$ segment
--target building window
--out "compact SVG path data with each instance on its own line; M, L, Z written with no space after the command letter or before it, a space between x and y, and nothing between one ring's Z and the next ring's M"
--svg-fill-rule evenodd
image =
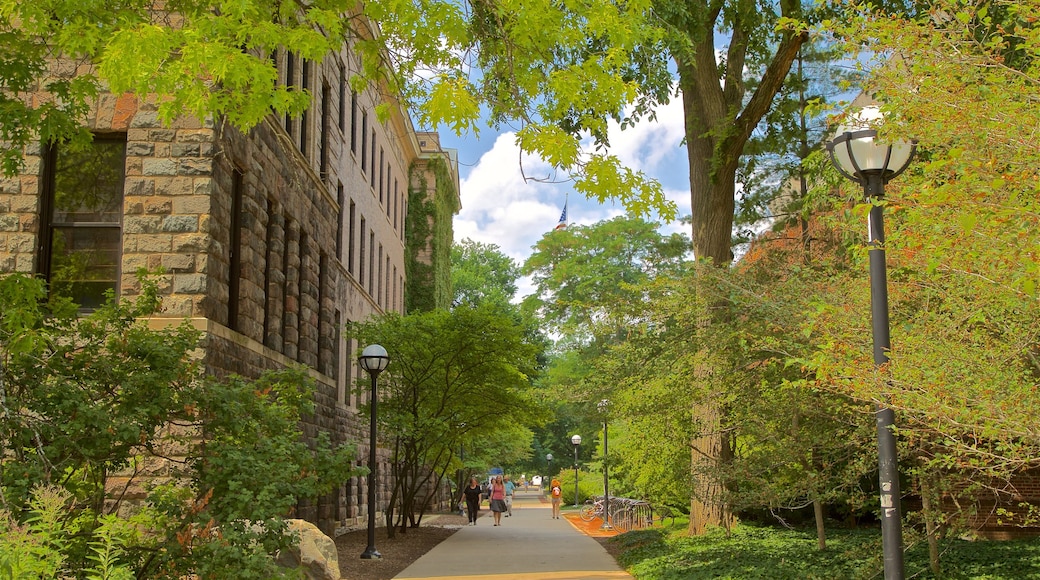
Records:
M375 245L376 245L374 232L370 230L369 235L369 254L368 259L369 263L368 280L368 284L367 288L370 294L373 292L374 284L374 274L376 269L375 254Z
M382 147L379 151L379 182L378 191L379 203L384 205L384 178L383 169L385 166L385 153Z
M394 192L393 203L393 226L396 230L398 228L399 208L400 193L399 192L399 185L397 180L395 177L394 181L393 192Z
M356 91L351 91L351 111L350 122L351 126L350 143L350 148L352 153L356 154L357 150L357 130L358 96Z
M273 271L272 266L274 254L274 243L276 236L276 222L275 218L276 204L269 197L266 201L266 211L267 225L265 239L265 249L263 295L263 304L262 341L267 344L271 323L271 291Z
M331 350L325 335L325 329L326 325L325 316L326 282L328 277L327 266L328 259L325 251L319 251L317 291L317 322L316 345L317 350L316 363L316 370L320 373L331 376L332 372L328 366Z
M242 260L241 256L242 250L241 246L243 181L243 174L235 168L232 173L232 200L229 230L230 241L229 248L229 267L227 317L227 327L233 330L239 330L240 289L241 267Z
M368 116L367 111L362 112L361 127L361 141L360 145L361 153L361 160L360 165L363 172L367 169L367 149L366 142L368 122Z
M295 294L297 298L295 324L296 338L296 361L303 363L305 356L305 349L304 334L307 329L305 325L305 297L308 291L308 285L305 277L309 271L309 260L308 237L307 233L303 231L301 226L298 247L298 266L296 280Z
M337 401L340 405L346 405L346 383L342 380L343 374L342 370L340 366L343 359L342 350L342 315L341 311L337 309L334 314L333 342L332 347L332 377L336 385Z
M351 200L349 208L348 239L347 254L347 270L352 276L354 273L354 266L355 262L354 258L355 252L355 245L356 233L355 229L356 211L355 201Z
M295 80L295 58L292 52L286 52L285 85L286 87L290 87L294 86ZM290 137L294 134L293 129L293 122L291 114L287 112L284 119L284 126Z
M386 170L386 203L385 208L387 219L390 220L392 215L391 208L392 210L392 205L390 189L391 177L391 166L387 163ZM381 186L382 189L382 183Z
M371 133L371 145L372 149L370 173L370 186L375 189L376 183L376 152L377 148L376 137L376 132L374 128Z
M96 135L90 147L82 151L73 151L56 144L46 148L41 210L42 224L39 253L40 271L48 281L51 294L72 298L82 309L94 309L104 304L108 291L118 294L122 245L121 232L126 154L126 136Z
M319 171L320 177L324 180L328 178L328 134L330 129L331 105L330 98L331 90L329 86L323 83L321 94L321 111L319 143Z
M366 241L364 235L366 227L366 221L364 217L360 217L360 241L359 254L358 283L364 288L365 262Z
M308 110L306 109L301 113L299 143L299 150L306 158L308 155ZM301 66L301 88L305 93L309 88L311 63L303 58Z
M376 278L376 286L375 297L377 305L381 307L385 307L383 279L384 275L383 258L383 248L382 244L379 244L377 257L378 269L378 274Z
M288 356L290 345L289 334L291 315L289 308L293 298L290 280L291 252L297 228L287 214L283 219L282 278L281 276L282 287L281 298L282 302L281 309L281 353Z
M348 407L356 409L358 402L358 396L353 387L357 375L355 369L358 369L358 365L352 364L353 356L357 351L357 339L350 338L346 342L346 346L347 360L345 365L347 370L345 378L346 385L350 386L345 394Z
M346 71L344 66L341 62L339 65L339 92L338 115L338 125L341 131L345 134L346 110Z
M341 262L343 261L343 239L345 207L344 189L342 183L337 183L337 196L338 210L336 234L335 246L337 259Z

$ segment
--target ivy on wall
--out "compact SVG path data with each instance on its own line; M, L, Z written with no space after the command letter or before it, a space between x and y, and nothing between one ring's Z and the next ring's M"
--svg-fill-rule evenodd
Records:
M441 157L414 161L411 170L412 175L406 224L405 250L406 254L405 265L407 285L405 295L405 312L424 311L450 307L452 298L450 257L453 240L452 218L460 209L459 198L445 160ZM432 192L428 180L431 176L435 182Z

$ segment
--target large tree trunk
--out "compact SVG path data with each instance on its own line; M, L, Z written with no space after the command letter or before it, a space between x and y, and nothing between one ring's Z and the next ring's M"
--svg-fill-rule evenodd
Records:
M693 470L695 474L695 488L691 494L690 517L688 530L691 535L698 535L706 532L709 527L722 527L729 531L733 523L732 513L724 500L725 482L718 474L720 465L732 461L732 447L722 428L720 407L716 405L698 405L694 407L694 420L702 425L702 434L692 442L692 450Z
M763 73L755 92L746 102L743 78L748 36L742 15L756 9L753 2L737 0L741 4L732 27L725 79L720 83L713 30L719 11L700 21L700 29L692 28L686 33L694 48L686 54L675 56L683 100L685 128L690 174L694 258L711 260L717 266L724 267L734 259L731 249L735 204L736 176L743 150L753 131L768 111L808 35L789 33L784 35L771 62ZM732 436L726 427L725 410L711 404L695 407L694 414L703 423L705 436L692 442L695 474L703 474L711 471L702 468L723 465L732 459ZM691 497L690 533L702 533L708 526L731 526L731 514L723 499L724 482L718 477L700 476ZM785 16L796 17L800 10L797 0L784 0L781 4Z

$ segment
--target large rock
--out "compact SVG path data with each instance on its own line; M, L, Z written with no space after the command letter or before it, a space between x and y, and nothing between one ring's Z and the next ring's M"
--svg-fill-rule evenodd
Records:
M334 541L318 529L315 525L303 520L295 519L287 521L289 531L296 534L301 538L297 549L281 552L277 560L280 565L291 568L298 568L303 571L307 580L340 580L340 572L338 562L338 554Z

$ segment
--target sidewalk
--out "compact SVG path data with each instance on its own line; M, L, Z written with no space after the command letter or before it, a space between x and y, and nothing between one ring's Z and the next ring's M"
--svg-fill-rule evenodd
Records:
M450 580L632 580L632 576L621 570L613 559L596 541L577 530L564 518L552 519L550 504L541 502L539 491L518 491L514 494L513 516L502 518L502 526L494 527L490 510L483 506L477 526L465 526L397 575L394 579Z

